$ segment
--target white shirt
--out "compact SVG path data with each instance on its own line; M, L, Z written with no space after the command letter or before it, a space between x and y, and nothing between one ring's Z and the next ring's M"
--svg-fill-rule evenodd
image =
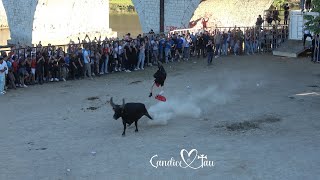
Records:
M189 48L187 47L191 47L190 46L191 39L186 39L188 40L182 39L186 42L184 42L184 47Z
M0 70L4 70L5 66L7 69L5 72L0 72L0 76L5 76L3 75L8 74L8 69L7 65L6 60L5 62L4 59L2 64L0 64Z
M310 34L310 30L305 28L307 27L305 25L304 28L304 34Z

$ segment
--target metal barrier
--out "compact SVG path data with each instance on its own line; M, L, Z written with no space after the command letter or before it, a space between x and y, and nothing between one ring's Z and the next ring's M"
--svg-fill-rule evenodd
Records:
M231 27L217 27L219 26L209 28L208 27L206 31L211 35L215 35L218 31L221 32L227 33L228 32L234 33L239 31L242 37L239 39L241 44L241 48L246 46L245 45L245 40L244 36L245 34L246 32L250 32L256 42L253 43L258 43L263 44L263 48L259 49L260 52L269 52L277 48L287 39L288 39L289 33L288 26L286 25L274 25L272 26L264 27L264 28L257 26L246 27L242 26L238 27L237 26ZM170 31L169 35L170 34L183 34L192 33L196 34L205 32L205 30L203 29L197 29L192 28L188 29L182 29Z

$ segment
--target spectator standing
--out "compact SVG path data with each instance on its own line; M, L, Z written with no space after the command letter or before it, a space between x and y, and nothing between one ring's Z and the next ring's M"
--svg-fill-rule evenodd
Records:
M240 46L241 48L240 44L240 40L238 40L235 42L234 49L234 55L240 55Z
M185 41L183 53L184 54L183 58L184 56L184 60L188 61L190 56L190 44L192 41L189 35L187 35Z
M172 38L167 38L165 44L165 62L168 63L169 61L169 56L171 59L171 49L173 45L174 42L170 39Z
M140 50L139 53L139 59L137 65L137 70L144 70L145 53L145 43L143 42L142 41L139 49Z
M284 6L284 24L287 25L288 24L289 10L290 8L287 2Z
M225 55L226 57L228 50L228 34L224 32L223 31L222 40L222 55Z
M18 71L20 79L20 87L28 87L25 84L25 80L29 75L26 69L26 59L22 58L19 60L19 64L18 66L19 70Z
M222 39L220 31L217 31L216 35L214 37L215 53L216 58L219 57L220 53L221 41Z
M36 56L36 69L37 79L39 80L37 80L40 85L42 85L44 80L44 64L45 62L44 57L42 52L42 55L39 51Z
M85 68L84 75L86 78L86 73L90 79L92 79L91 72L91 61L89 56L88 47L86 46L83 51L84 67Z
M212 40L209 40L207 45L206 46L207 51L208 55L208 59L207 62L208 60L208 64L209 66L212 62L213 56L213 44Z
M310 31L305 25L303 28L304 35L303 40L303 45L305 49L305 42L308 36L309 37L312 39L312 36Z
M312 49L311 61L315 62L319 62L320 60L320 54L319 56L320 50L320 42L319 35L314 35L314 37L312 41L312 46L311 51Z
M152 49L153 59L152 64L155 65L157 64L159 52L159 44L157 40L151 40L151 45Z
M5 87L5 81L6 83L5 77L8 70L6 62L5 62L3 57L1 55L0 57L0 95L4 95L6 93L4 89Z
M35 84L35 80L36 70L36 66L37 62L36 64L36 59L35 55L32 55L31 60L31 84Z

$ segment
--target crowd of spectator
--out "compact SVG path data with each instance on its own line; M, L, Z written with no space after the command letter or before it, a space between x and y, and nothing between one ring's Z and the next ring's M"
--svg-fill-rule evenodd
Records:
M154 34L152 31L144 35L139 35L133 39L129 33L121 39L95 38L92 41L87 35L82 41L78 38L77 42L70 41L69 45L59 46L42 46L40 41L35 47L23 47L19 46L13 47L8 51L1 51L0 63L7 67L2 73L5 77L2 84L6 84L5 89L15 89L18 87L22 87L26 88L30 85L47 83L57 81L62 81L98 77L109 73L120 72L129 72L142 70L146 67L156 65L158 60L167 63L178 61L188 61L190 57L199 58L207 58L208 65L210 65L213 57L217 58L222 56L237 55L247 55L266 52L278 47L288 36L288 31L287 26L274 26L269 29L262 29L258 27L246 28L235 27L226 29L218 28L212 31L201 30L195 33ZM0 89L1 93L4 94L5 90Z

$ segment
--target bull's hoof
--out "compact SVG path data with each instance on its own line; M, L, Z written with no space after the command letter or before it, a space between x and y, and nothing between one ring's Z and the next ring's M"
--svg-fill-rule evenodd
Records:
M122 135L123 136L125 136L124 132Z
M138 129L136 129L135 132L138 132Z

